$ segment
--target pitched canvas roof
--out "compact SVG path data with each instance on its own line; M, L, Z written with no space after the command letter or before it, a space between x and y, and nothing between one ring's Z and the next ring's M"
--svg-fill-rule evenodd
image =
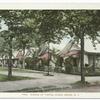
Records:
M71 48L70 51L76 50L80 50L80 47L78 46L79 45L74 43Z
M75 43L75 39L74 41L73 39L69 41L67 45L66 43L66 45L58 54L62 57L74 55L79 53L80 49L80 47Z
M41 52L40 50L39 55L43 55L44 53L48 51L48 47L44 46L41 48Z
M21 50L17 50L19 51L13 51L13 58L22 58L23 56L23 51ZM25 49L25 57L32 57L33 51L34 53L34 48L29 48L31 49Z
M61 55L65 54L71 49L73 44L74 44L74 41L72 40L71 39L67 45L66 43L66 45L59 53L59 55Z
M84 48L86 52L95 53L100 53L100 44L96 44L94 48L92 41L89 39L85 39L85 43L84 46L85 44Z
M60 56L65 57L66 56L70 56L72 53L74 56L75 52L76 54L79 52L76 52L81 50L81 49L79 44L76 44L74 40L70 40L65 46L59 53ZM85 52L90 53L99 53L100 55L100 44L96 44L95 47L94 47L91 39L85 37L85 38L84 42L85 40L84 47ZM69 53L69 51L70 51L70 52Z

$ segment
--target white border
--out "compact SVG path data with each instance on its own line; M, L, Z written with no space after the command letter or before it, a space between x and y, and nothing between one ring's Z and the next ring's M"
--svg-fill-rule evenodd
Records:
M20 10L29 9L33 10L32 9L34 10L45 9L47 10L48 9L52 10L50 9L54 10L57 9L58 10L62 9L61 10L71 9L69 10L74 9L81 9L79 10L86 9L91 10L96 9L100 9L100 3L20 3L16 2L18 3L0 3L0 9L7 9L5 10L12 9L19 9Z
M100 0L88 0L90 1L84 0L66 0L68 1L64 0L1 0L0 3L0 9L7 10L12 9L16 10L18 9L25 10L23 9L38 10L43 9L47 10L48 9L53 10L57 9L58 10L75 9L80 10L85 9L92 10L99 9L100 11ZM60 93L0 93L0 98L100 98L100 93L95 93L97 92L91 93L89 93L85 92L87 93L73 92L62 93L58 92Z
M97 99L100 98L100 93L96 92L98 93L94 92L96 93L92 92L91 93L87 92L65 92L67 93L62 92L50 93L52 92L48 93L50 92L46 93L48 92L44 93L37 93L39 92L33 93L35 92L31 93L16 93L10 92L12 93L0 93L0 99L4 98L7 99L7 98L10 99L10 98L15 99L19 98L23 99L21 98L25 99L29 99L27 98L33 99L31 98L40 99L42 98L43 99L47 98L52 99L53 98L58 99L62 98L63 99L69 98L67 99L79 99L77 98L84 99L88 99L86 98L95 99L93 98Z
M0 3L100 3L100 0L0 0Z

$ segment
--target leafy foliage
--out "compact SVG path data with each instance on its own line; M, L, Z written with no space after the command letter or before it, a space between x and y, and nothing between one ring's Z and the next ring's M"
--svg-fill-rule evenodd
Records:
M87 35L94 41L99 34L100 28L100 11L98 10L1 10L0 13L0 21L2 20L4 21L8 28L8 30L2 30L2 32L0 32L0 37L2 37L0 40L0 41L4 41L0 44L0 52L4 54L5 52L9 55L10 67L10 72L11 70L11 66L12 52L13 48L14 50L23 49L24 55L25 53L25 49L27 48L36 47L40 48L41 44L50 43L60 43L60 41L65 35L69 35L72 37L76 37L74 38L78 41L82 38L82 34ZM23 60L25 60L24 58Z

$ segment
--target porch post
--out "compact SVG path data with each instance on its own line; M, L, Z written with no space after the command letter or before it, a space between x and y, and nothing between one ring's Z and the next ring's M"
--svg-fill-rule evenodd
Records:
M93 62L92 71L95 72L95 65L96 61L95 63L96 59L96 55L94 53L93 58Z

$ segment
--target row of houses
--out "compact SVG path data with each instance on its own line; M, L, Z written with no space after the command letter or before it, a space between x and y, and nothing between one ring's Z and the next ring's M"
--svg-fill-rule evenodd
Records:
M75 40L71 39L73 40L70 40L67 44L65 43L66 44L65 47L56 54L57 55L63 59L64 62L67 59L71 58L69 62L71 63L74 68L74 66L77 67L78 70L80 70L80 58L81 50L80 45L75 42ZM98 43L95 48L92 43L89 39L85 39L85 45L84 49L85 47L84 61L84 65L87 67L91 67L93 69L100 68L100 46ZM45 46L42 46L42 48L38 55L40 57L38 57L39 59L48 60L50 56L51 54L52 56L51 59L50 64L53 68L53 70L56 66L56 60L58 59L54 59L53 55L52 54L52 51L49 50L47 46L43 45ZM13 65L14 67L21 66L20 61L23 57L23 51L21 50L17 50L19 51L13 51L13 59L12 57ZM37 51L37 49L35 48L29 48L31 49L26 49L25 52L24 58L25 56L25 58L30 57L32 58L35 51ZM0 65L3 66L7 66L7 61L8 57L9 56L5 55L1 58L0 59ZM90 44L87 43L91 42L90 43ZM67 66L67 63L66 64ZM64 65L63 66L64 68Z
M87 67L91 69L91 70L100 69L100 44L98 44L94 47L91 41L89 40L91 39L85 39L85 45L84 50L85 48L84 53L84 63L85 69ZM64 60L70 58L71 58L70 63L72 63L73 66L77 66L78 71L80 71L80 61L81 63L80 58L81 50L80 45L75 42L75 40L70 40L68 44L66 44L66 46L57 54L64 59Z
M20 66L18 67L22 66L20 62L23 58L23 57L27 58L28 57L32 57L35 50L34 48L29 48L31 49L25 49L25 54L23 56L23 50L13 50L12 59L12 60L13 67L17 67ZM8 60L9 58L7 54L6 54L1 57L0 58L0 64L3 68L3 66L8 66Z

